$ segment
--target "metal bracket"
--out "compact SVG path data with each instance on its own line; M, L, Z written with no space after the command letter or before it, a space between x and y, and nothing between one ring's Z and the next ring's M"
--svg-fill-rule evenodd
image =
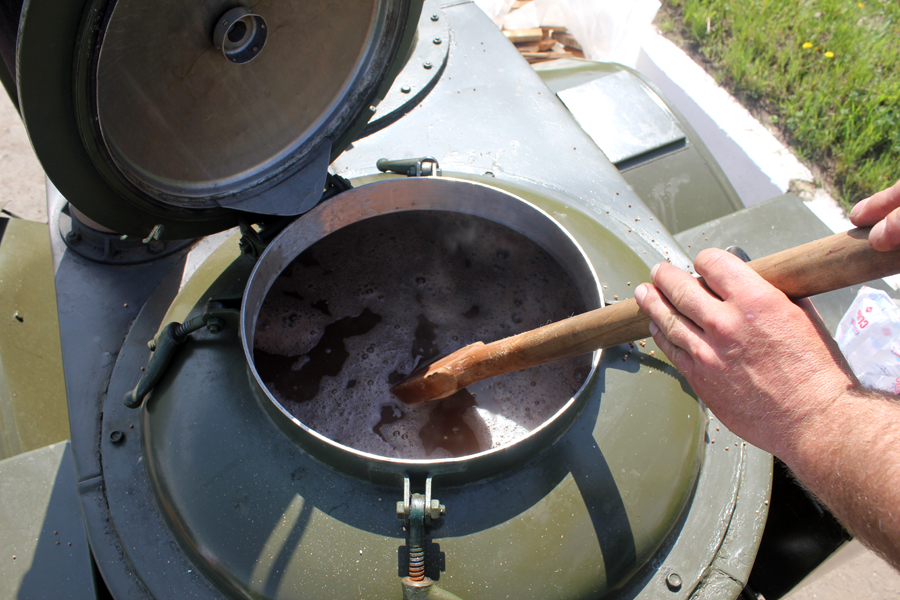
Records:
M414 586L430 580L425 577L425 527L440 518L445 512L445 507L436 499L432 499L432 477L428 475L425 485L425 494L412 493L409 475L404 475L404 499L396 504L397 515L408 529L409 537L408 541L409 557L409 576L402 581L405 587L409 581Z
M291 216L285 217L284 216L269 217L254 223L259 227L258 231L253 227L253 223L243 218L237 218L242 236L239 242L241 253L254 259L258 259L266 248L269 242L295 219ZM338 175L327 173L324 190L318 202L323 202L353 188L348 180Z
M131 409L141 407L144 399L162 378L167 370L177 350L187 339L190 334L204 327L214 334L221 332L226 326L225 316L240 312L241 298L230 298L226 299L210 299L201 315L181 323L173 322L164 327L148 345L152 353L144 374L134 389L125 395L124 404Z
M438 162L435 158L431 157L390 160L385 158L379 159L376 163L376 167L383 172L392 172L410 177L431 176L441 176L441 171ZM425 165L429 165L427 170L422 167Z
M242 235L239 243L239 247L242 255L249 256L254 259L258 259L265 249L267 244L262 239L259 233L254 229L250 223L239 217L239 228Z
M432 475L427 477L425 485L425 495L411 493L411 483L408 475L404 475L404 500L397 502L396 508L398 517L408 526L414 526L413 520L417 511L422 511L422 519L423 525L429 525L445 514L445 506L440 504L439 500L432 498Z
M170 255L180 251L193 244L194 240L159 241L162 225L154 229L146 239L134 238L107 231L101 231L82 221L84 217L66 202L57 212L57 224L60 235L69 250L90 261L102 264L123 266L147 263Z

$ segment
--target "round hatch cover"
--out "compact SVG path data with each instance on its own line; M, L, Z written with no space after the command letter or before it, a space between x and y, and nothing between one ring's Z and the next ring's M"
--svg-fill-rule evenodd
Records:
M262 0L242 8L227 0L192 3L170 0L150 4L137 0L86 3L81 27L63 24L42 0L35 0L25 12L19 43L26 59L18 66L24 117L39 157L59 190L89 217L120 232L144 233L164 220L232 223L231 208L258 214L295 215L311 208L323 189L327 166L372 116L372 107L387 91L412 39L422 0L347 0L340 3ZM68 74L47 69L48 63L64 64L65 43L58 43L59 50L46 49L48 36L64 33L73 39ZM72 90L66 115L58 102L47 98L54 79L57 93ZM81 147L74 147L72 136L47 136L33 130L76 129ZM84 154L99 176L84 186ZM74 89L68 87L75 65Z

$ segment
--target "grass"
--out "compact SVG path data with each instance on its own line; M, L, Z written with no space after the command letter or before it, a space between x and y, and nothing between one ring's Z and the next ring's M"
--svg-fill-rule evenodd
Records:
M764 109L802 158L820 167L848 206L894 183L900 176L900 3L895 0L665 0L658 22L663 32L678 32L707 59L714 76L737 96Z

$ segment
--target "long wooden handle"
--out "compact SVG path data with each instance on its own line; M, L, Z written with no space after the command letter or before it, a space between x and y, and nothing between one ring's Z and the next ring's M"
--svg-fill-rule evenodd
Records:
M466 347L434 363L421 373L415 373L392 389L396 396L409 404L444 397L480 380L648 337L649 318L641 312L633 298L607 307L601 308L488 344L477 343ZM900 272L900 250L891 252L877 252L867 244L869 227L838 234L749 262L749 266L793 300L854 285Z

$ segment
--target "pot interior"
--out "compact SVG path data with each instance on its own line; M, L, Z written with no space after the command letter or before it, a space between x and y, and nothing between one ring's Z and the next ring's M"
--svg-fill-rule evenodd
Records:
M342 228L304 250L276 279L266 298L257 321L254 354L257 372L274 397L298 420L333 441L370 454L401 459L435 459L465 456L514 443L551 418L577 391L589 373L591 362L589 354L530 369L498 376L439 401L408 406L390 395L390 387L421 364L477 341L493 342L587 310L573 278L538 243L500 224L473 215L435 211L409 211L370 218Z
M516 197L490 187L443 179L438 182L393 181L357 188L310 212L282 233L263 254L248 285L242 317L245 349L255 378L276 410L273 414L289 434L316 454L328 447L357 457L400 465L414 463L450 463L508 448L526 438L553 439L570 420L556 418L573 406L598 356L589 354L486 380L444 400L408 406L391 395L390 387L419 366L476 341L489 343L599 306L602 299L593 269L572 237L544 212ZM416 190L428 190L426 201Z

